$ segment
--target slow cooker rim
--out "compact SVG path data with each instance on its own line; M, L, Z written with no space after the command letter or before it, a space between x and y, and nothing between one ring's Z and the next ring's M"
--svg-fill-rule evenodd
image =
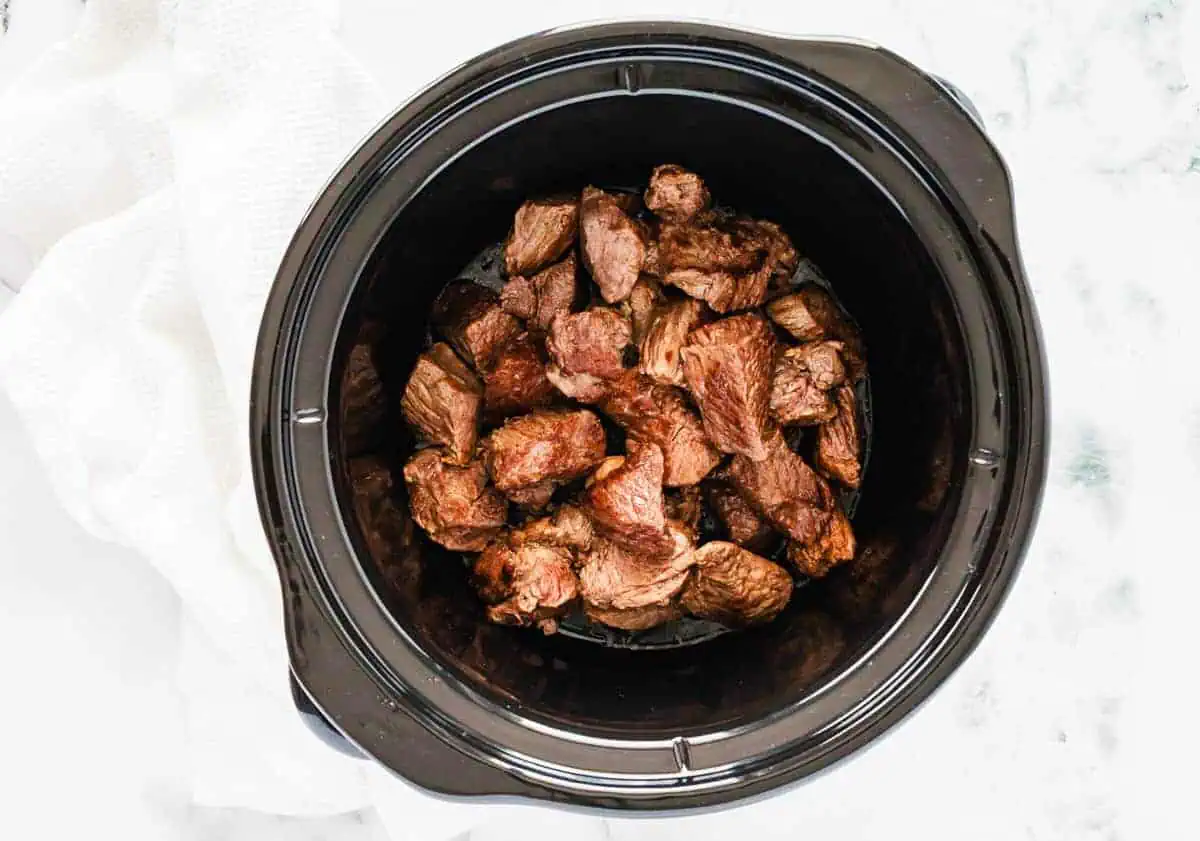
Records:
M400 111L375 132L314 206L288 252L264 320L255 375L254 400L252 404L252 427L254 434L256 477L265 520L272 529L288 519L280 517L279 500L270 498L279 490L275 483L279 479L265 465L271 459L271 452L279 446L279 426L282 420L277 411L273 420L267 416L278 398L275 386L278 331L287 297L284 285L290 286L300 276L299 267L310 256L309 251L334 205L349 190L350 182L369 151L380 152L391 138L387 127L404 122L413 104ZM962 661L968 651L963 649L964 639L960 637L949 641L939 660L924 670L924 677L919 686L909 686L909 693L891 698L889 707L875 716L873 729L861 731L853 743L832 752L840 755L873 738L873 734L889 727L894 720L906 714L944 679L944 673ZM983 591L982 604L962 623L974 625L967 647L972 647L994 615L996 603L1011 582L1016 562L1013 557L1019 557L1024 545L1015 545L1000 563L992 567L996 573ZM690 25L662 24L658 34L731 39L745 47L744 40L752 36L732 30ZM1044 467L1044 458L1031 460L1022 481L1014 485L1019 490L1032 489L1032 504L1025 493L1017 507L1023 516L1032 517ZM1036 358L1041 356L1036 334L1036 318L1032 313L1015 249L1014 238L1014 250L1009 252L1010 276L1032 319L1032 344ZM543 36L534 36L494 51L480 60L517 56L529 52ZM473 74L469 67L450 75L415 102L428 101L453 90L461 81L458 76ZM295 540L275 530L279 543L291 543L290 550L281 544L274 547L281 567L295 564ZM1025 366L1031 372L1029 390L1036 397L1039 390L1044 394L1040 357L1025 361ZM1033 400L1029 428L1036 433L1030 439L1039 439L1045 418L1035 417L1043 408L1039 400ZM590 34L596 36L615 37L614 24L595 28ZM686 796L674 796L681 788L677 784L670 790L672 804L686 805ZM573 39L589 34L588 30L573 29L569 31ZM726 792L716 797L724 799L741 796L741 792ZM703 797L707 806L715 795L709 791L696 795ZM1029 528L1014 528L1023 538L1028 539ZM819 765L826 765L832 758L822 756ZM1011 192L1005 197L1011 216ZM1007 173L1002 171L1003 185L1008 188ZM1029 349L1027 341L1013 346ZM754 43L752 48L763 49L762 43ZM583 799L595 798L591 795L580 794ZM1000 243L1001 255L1007 251ZM1033 449L1041 449L1039 440ZM994 585L1001 584L999 594ZM805 765L814 765L811 758ZM554 784L563 785L561 778ZM487 68L479 68L481 75ZM772 42L771 49L779 48Z

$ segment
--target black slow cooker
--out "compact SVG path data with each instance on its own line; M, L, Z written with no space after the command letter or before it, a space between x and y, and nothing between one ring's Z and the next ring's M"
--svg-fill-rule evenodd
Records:
M252 446L259 504L280 573L296 707L331 744L371 757L419 786L452 796L523 796L584 806L653 810L708 806L767 792L816 772L872 741L917 706L965 659L999 609L1016 573L1035 520L1044 477L1047 397L1037 319L1017 249L1010 178L971 107L955 90L882 49L849 41L792 39L692 23L620 23L554 31L519 40L477 58L430 87L381 125L343 167L314 204L285 256L263 318L252 395ZM380 365L385 382L404 382L425 340L427 316L436 293L505 229L522 199L595 184L636 184L664 160L701 172L722 202L781 224L804 255L821 267L866 337L871 375L871 454L853 524L861 546L855 561L798 591L782 618L763 628L649 646L487 625L460 562L411 533L398 553L373 557L353 510L342 430L342 377L351 343L367 316L384 324ZM413 447L391 405L394 428L379 456L399 466Z

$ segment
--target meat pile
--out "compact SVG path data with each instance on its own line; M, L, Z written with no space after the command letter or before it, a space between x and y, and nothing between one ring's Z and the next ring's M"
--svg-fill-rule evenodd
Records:
M789 603L795 573L817 578L855 555L855 539L834 487L859 488L863 465L855 384L866 375L862 340L829 293L818 284L791 286L800 256L778 225L714 208L702 178L676 165L657 166L643 196L585 187L580 194L527 201L519 208L504 247L505 287L499 292L462 280L449 285L433 307L432 325L439 340L417 359L400 402L404 417L424 443L402 470L413 519L429 538L450 550L473 553L472 580L492 622L554 630L566 612L579 607L590 620L620 629L642 630L688 615L739 627L769 622ZM701 521L721 523L719 533L700 536ZM807 461L791 442L812 447ZM814 433L797 435L795 427L815 427Z

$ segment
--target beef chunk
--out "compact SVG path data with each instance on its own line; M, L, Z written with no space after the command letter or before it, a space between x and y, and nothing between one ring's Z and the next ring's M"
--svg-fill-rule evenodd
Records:
M766 458L764 438L767 430L771 372L774 353L774 339L765 321L756 315L746 314L724 319L692 331L681 353L683 370L689 389L697 401L708 437L717 448L725 452L744 455L753 460Z
M632 438L657 445L663 452L665 468L663 483L670 487L686 486L697 483L717 465L722 457L706 436L700 419L688 404L682 392L670 386L659 385L634 370L611 383L599 403L599 408Z
M730 462L725 476L734 489L774 526L796 541L807 542L817 539L826 526L832 504L832 495L826 483L795 453L788 446L781 432L774 428L766 439L767 457L759 462L739 454Z
M559 258L574 243L578 222L578 202L573 198L527 201L516 211L513 228L505 245L505 268L510 277L530 274Z
M732 488L722 482L713 482L706 487L706 495L709 506L725 527L730 541L754 552L767 552L775 540L775 533L771 525L745 500Z
M830 339L843 343L840 353L852 380L859 381L865 373L865 350L858 332L846 317L832 296L819 285L809 284L792 294L776 299L767 305L767 313L774 322L802 342Z
M353 494L353 504L360 527L372 556L379 561L386 561L398 555L412 542L412 520L397 503L394 496L394 479L391 471L380 459L373 457L360 457L349 460L348 471Z
M527 511L540 511L548 506L558 486L556 482L548 480L536 484L507 491L505 495L515 504Z
M382 332L378 324L367 321L360 330L349 355L343 378L341 394L343 439L347 453L353 455L370 449L377 439L386 411L386 403L382 384L374 359L374 347Z
M531 541L572 550L577 552L590 549L594 538L594 531L591 521L581 509L574 505L564 505L552 515L528 522L512 532L512 538L515 543Z
M831 341L820 341L789 348L777 355L773 373L770 402L771 413L781 424L812 425L823 423L834 418L837 411L829 391L845 381L846 374L840 355L843 343Z
M789 601L793 587L792 579L783 568L732 543L713 540L690 554L696 569L681 594L681 602L686 610L696 616L734 626L761 624L774 619Z
M691 296L705 301L715 311L725 313L757 307L765 302L770 287L776 279L789 277L796 267L797 255L785 233L777 226L768 222L707 214L711 218L702 224L664 224L657 240L653 267L668 284L676 286Z
M605 433L596 415L586 410L567 411L540 410L510 420L487 436L482 443L483 456L489 473L499 488L506 492L549 481L564 482L585 475L603 460L606 446Z
M527 626L536 624L546 634L557 631L556 617L563 615L578 596L578 581L572 569L572 556L569 550L532 541L517 543L503 537L488 545L475 562L472 579L480 598L488 604L487 615L489 620L497 624Z
M698 530L702 514L703 501L700 486L693 485L688 487L669 490L664 493L664 512L668 520L676 521L688 531L694 539L698 536Z
M649 275L641 275L629 296L621 305L621 312L630 320L632 344L640 345L656 315L656 310L664 300L659 282Z
M630 441L628 451L622 462L608 461L601 473L584 492L583 507L592 520L598 533L625 549L648 556L660 556L671 552L673 543L666 530L662 482L663 476L663 452L654 444Z
M704 313L703 302L693 299L670 302L658 309L640 344L640 371L661 384L684 387L685 383L681 362L680 352L692 330L701 324Z
M516 319L501 309L496 292L471 282L459 281L448 285L435 302L432 315L435 326L460 355L481 374L489 370L496 353L522 330Z
M593 187L583 189L580 207L580 228L581 250L584 263L599 287L604 300L609 303L623 301L629 296L641 272L646 256L646 234L640 225L630 217L617 198Z
M458 465L464 465L473 458L478 432L479 410L484 387L472 372L456 355L449 345L439 342L419 357L406 386L401 403L403 417L427 440L445 447L447 460Z
M852 386L844 385L839 387L836 394L837 414L835 418L819 427L817 433L816 463L819 470L825 475L850 488L858 488L861 480L861 449L855 396Z
M585 402L597 402L607 389L607 381L620 376L625 370L625 350L631 343L632 334L629 319L615 310L603 307L593 307L579 313L558 316L553 323L546 347L553 364L547 369L547 376L554 385L567 396Z
M497 352L493 366L484 376L484 413L489 420L496 420L549 405L557 395L557 391L545 375L546 357L541 342L528 333L522 333Z
M671 610L687 579L694 541L684 528L677 523L666 523L667 551L654 556L645 555L629 547L601 538L596 540L590 549L580 555L581 565L579 573L580 591L589 617L614 627L638 631L651 626L650 619L657 618L653 625L679 615L678 609Z
M531 276L512 276L500 293L500 303L505 312L524 321L529 329L544 332L548 331L556 315L570 313L579 302L580 289L577 277L577 262L574 253L567 255L564 259Z
M700 177L678 165L664 164L654 169L644 197L646 207L663 219L680 222L687 221L708 208L711 201L711 195Z
M849 520L839 507L835 506L826 527L816 540L806 543L795 541L790 542L788 546L788 559L800 572L814 578L822 577L839 564L853 559L855 554L855 540Z
M425 449L413 456L403 470L409 496L411 513L418 525L428 533L431 539L451 550L464 551L480 551L506 524L507 504L502 496L487 485L487 475L482 462L472 461L463 468L445 463L442 453L435 449Z

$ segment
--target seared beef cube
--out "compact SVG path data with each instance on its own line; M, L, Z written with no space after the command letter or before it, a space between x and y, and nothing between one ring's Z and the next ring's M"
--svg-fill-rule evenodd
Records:
M807 542L817 539L827 525L833 496L826 483L788 446L781 432L774 428L766 439L767 458L757 462L739 454L731 461L725 473L728 481L738 493L777 528L796 541Z
M556 617L564 615L578 595L578 581L572 569L572 555L568 550L531 541L516 543L502 536L487 546L474 565L472 580L481 599L489 605L486 612L489 620L497 624L527 626L536 624L545 634L554 633L557 629Z
M838 388L836 396L837 414L835 418L819 427L817 433L816 463L819 470L825 475L850 488L858 488L861 480L861 447L854 390L848 384Z
M548 506L554 493L559 485L555 482L547 479L547 481L521 488L510 490L505 494L510 501L527 511L540 511Z
M646 555L634 549L603 538L595 540L591 548L581 554L579 577L580 590L588 616L611 626L631 630L641 630L679 616L678 608L673 609L677 596L687 580L694 542L685 529L676 523L667 523L667 551L654 556Z
M629 296L621 305L621 312L630 320L632 344L640 345L656 315L656 311L664 300L659 282L649 275L641 275Z
M664 510L666 518L677 522L684 527L694 539L698 536L699 525L702 514L703 501L700 486L693 485L688 487L669 490L664 493Z
M657 445L630 440L623 462L608 461L599 479L594 480L584 492L583 507L600 535L631 551L648 556L660 556L670 553L673 543L666 530L663 495L663 455Z
M685 386L685 379L682 370L680 352L692 330L701 324L704 313L703 302L693 299L670 302L658 309L640 344L640 370L655 381L668 385Z
M792 294L776 299L767 305L767 313L774 322L803 343L829 338L842 343L841 355L852 380L856 382L865 374L865 352L860 336L830 294L818 285L808 284Z
M386 410L386 404L383 387L373 356L375 343L383 332L377 323L367 321L360 330L349 356L343 377L341 395L343 440L348 454L353 455L370 449L377 440Z
M837 411L829 391L844 382L846 374L840 355L843 346L841 342L822 341L789 348L777 355L773 374L770 404L771 413L781 423L792 425L814 425L834 419Z
M353 503L358 522L372 556L379 561L386 561L398 555L412 543L412 519L397 503L394 496L394 479L391 471L380 459L373 457L361 457L349 460L348 471L353 494Z
M774 339L765 321L756 315L746 314L724 319L692 331L681 353L685 380L699 407L705 430L713 444L721 451L744 455L753 460L766 458L764 438L767 430L770 384L774 353Z
M664 224L657 240L653 268L663 276L664 282L678 287L691 296L705 301L717 312L725 313L757 307L765 302L769 287L780 278L787 278L796 269L797 255L785 233L777 226L769 222L737 218L730 219L708 214L702 224Z
M446 457L452 464L464 465L473 458L478 433L479 411L484 386L447 344L439 343L419 356L406 386L401 403L402 415L422 436L432 442L446 447Z
M605 301L611 303L623 301L629 296L641 272L646 256L646 235L642 227L630 217L617 198L593 187L583 189L580 207L580 229L581 251L584 263L599 288Z
M667 164L655 167L644 197L646 207L662 219L680 222L687 221L708 208L711 201L711 196L706 186L699 176L677 165Z
M681 603L688 612L698 617L733 626L745 626L765 623L775 618L790 600L793 584L790 575L781 567L732 543L721 541L712 541L694 551L691 556L695 569L681 595Z
M451 550L464 551L481 551L505 524L508 504L496 490L487 486L487 475L482 462L474 461L463 467L447 464L438 449L425 449L413 456L403 470L409 496L411 513L417 524L428 533L431 539Z
M521 331L520 323L500 307L497 294L485 287L470 282L460 281L451 284L440 294L433 307L433 323L459 354L479 372L484 373L489 370L496 353Z
M594 531L591 521L581 509L574 505L564 505L552 515L531 521L512 531L512 540L516 543L531 541L572 550L578 552L590 548L594 538Z
M632 333L629 319L615 310L603 307L593 307L579 313L558 316L553 323L547 342L547 350L552 361L547 371L547 378L566 396L589 403L598 401L606 391L608 381L621 375L625 370L626 350L631 344Z
M528 333L523 333L504 346L497 354L493 366L484 376L484 413L489 420L496 420L549 405L558 393L546 376L546 356L541 342Z
M799 571L813 578L820 578L827 574L829 570L841 563L852 560L855 554L855 540L849 520L840 508L835 506L826 528L816 540L807 543L795 541L790 542L788 546L788 559Z
M730 541L754 552L767 552L775 539L775 533L771 525L736 490L721 482L714 482L706 488L707 501L710 507L725 527Z
M574 242L578 224L578 202L573 198L527 201L516 211L513 228L505 245L505 268L510 277L527 275L538 270L559 258Z
M487 436L482 443L483 456L489 473L500 490L507 492L549 481L564 482L585 475L604 459L606 442L604 429L596 415L586 410L566 411L540 410L510 420Z
M574 253L567 255L564 259L531 276L515 276L510 278L500 293L500 303L505 312L524 321L529 329L544 332L548 331L556 315L570 313L579 301L580 291L577 276L577 262Z
M665 464L664 483L668 488L696 484L717 465L722 457L706 436L700 419L688 404L682 392L673 387L660 385L635 371L630 371L610 384L598 407L633 439L655 444L662 450Z

